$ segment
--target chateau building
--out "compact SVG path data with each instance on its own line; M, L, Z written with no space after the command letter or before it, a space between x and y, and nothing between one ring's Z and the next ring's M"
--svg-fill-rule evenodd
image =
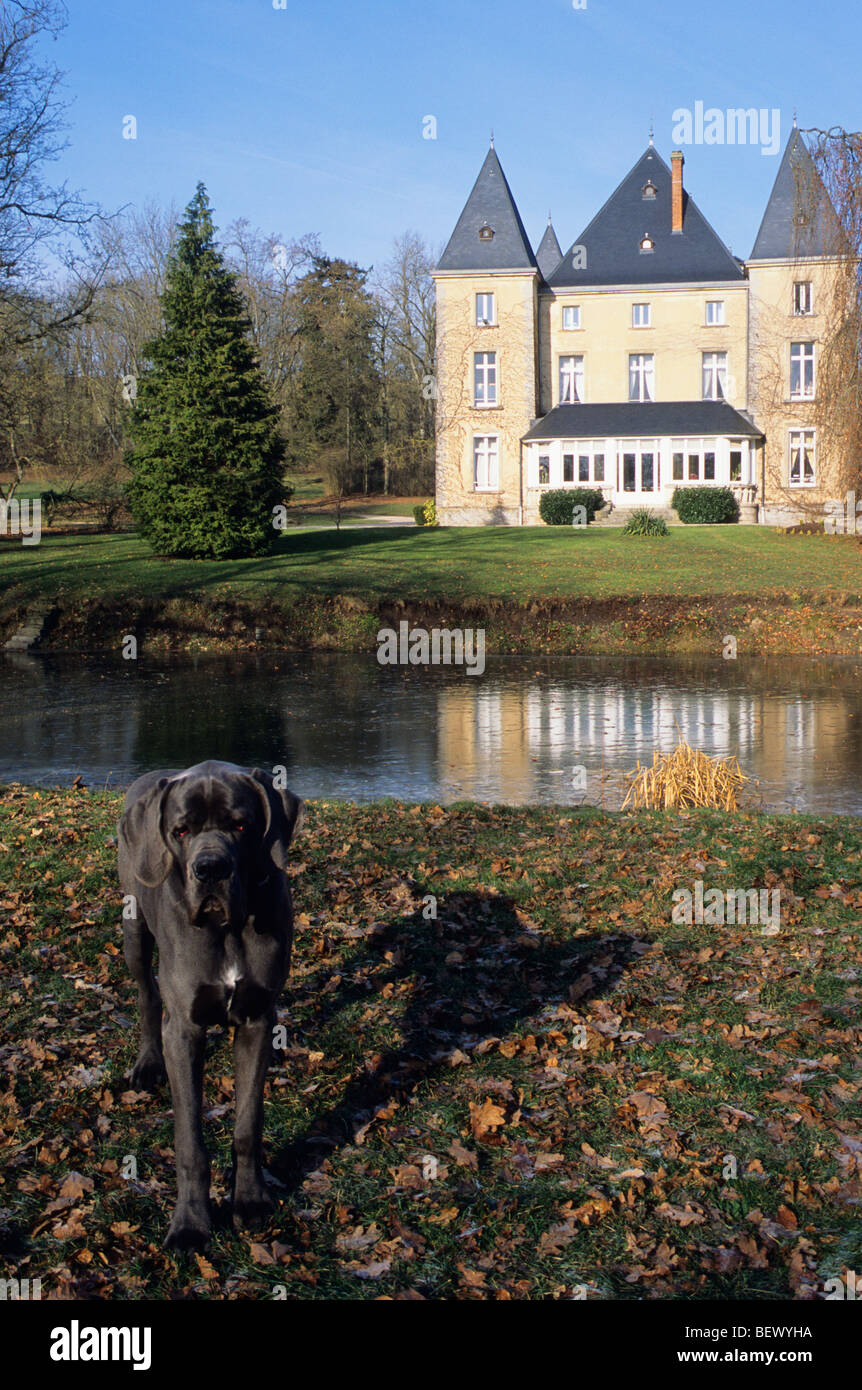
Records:
M817 374L837 241L837 222L802 136L794 124L750 258L743 262L727 248L684 187L684 154L673 151L670 167L651 144L565 255L550 220L534 253L493 143L435 272L437 299L437 417L436 496L438 516L446 524L537 524L541 492L550 488L595 486L615 509L667 508L677 486L728 485L738 494L741 521L775 523L841 506L840 460L830 458L817 421Z

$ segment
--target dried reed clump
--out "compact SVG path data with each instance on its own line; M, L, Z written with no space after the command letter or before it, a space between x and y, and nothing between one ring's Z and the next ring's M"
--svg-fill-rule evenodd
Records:
M741 771L737 757L710 757L692 747L681 737L678 746L670 755L654 752L652 767L644 767L638 762L636 770L625 775L629 786L621 809L681 809L705 807L734 811L739 809L739 796L750 779Z

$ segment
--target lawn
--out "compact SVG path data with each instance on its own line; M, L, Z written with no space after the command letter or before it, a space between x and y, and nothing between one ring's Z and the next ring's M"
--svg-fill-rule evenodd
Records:
M250 597L276 596L287 599L302 593L361 596L367 600L486 597L519 601L541 598L744 595L848 593L862 596L862 547L853 537L791 536L758 527L679 527L662 539L624 537L618 529L604 528L575 533L567 528L443 528L430 531L395 527L338 533L286 534L269 558L216 562L158 558L135 535L45 537L38 548L5 542L0 549L3 580L23 598L140 595L160 597L227 588Z
M38 548L7 541L0 546L0 633L11 636L32 604L53 610L46 641L57 648L115 650L124 634L135 631L146 650L194 651L335 649L373 652L379 628L406 619L421 626L483 627L489 654L721 652L726 634L737 636L740 653L859 654L862 649L862 545L852 537L790 536L754 527L675 527L666 538L631 538L607 527L575 534L565 529L347 527L342 530L287 532L267 558L220 562L160 559L132 534L46 537Z
M120 903L112 838L120 800L111 794L14 790L0 797L0 1113L3 1117L0 1231L4 1277L42 1277L44 1296L101 1297L535 1299L539 1298L822 1299L825 1281L861 1267L862 824L853 820L704 813L609 815L592 811L313 803L292 864L298 931L294 966L280 1015L288 1039L267 1081L266 1144L279 1210L263 1233L234 1235L222 1213L208 1256L169 1258L161 1249L175 1188L168 1092L132 1093L124 1076L135 1054L136 1012L120 949ZM702 880L707 888L767 888L781 893L781 928L672 924L672 892ZM227 1034L212 1032L204 1105L217 1200L224 1201L232 1119L232 1065Z

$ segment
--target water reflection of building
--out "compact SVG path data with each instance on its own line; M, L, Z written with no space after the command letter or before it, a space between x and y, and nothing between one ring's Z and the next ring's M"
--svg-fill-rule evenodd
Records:
M161 667L111 658L0 658L0 703L5 737L0 753L0 780L68 781L78 771L92 784L122 785L148 767L183 766L213 754L251 766L285 765L290 780L305 796L360 800L392 795L412 800L459 796L513 802L582 800L571 774L577 764L588 769L588 799L596 799L602 771L614 778L675 745L679 733L709 754L738 754L745 771L762 782L767 803L859 813L862 760L862 693L858 664L829 662L732 663L639 658L590 662L492 662L482 679L449 670L387 669L362 656L278 657L235 661L182 661Z
M758 776L767 781L779 781L796 791L796 800L806 801L810 792L823 790L825 768L849 770L853 767L859 720L845 693L811 699L761 696L761 722L758 746Z
M637 762L651 763L653 751L670 752L680 737L711 755L738 755L747 774L769 784L785 784L803 791L818 785L818 767L841 757L853 716L845 698L810 699L741 689L674 688L659 684L634 686L611 680L601 685L570 685L554 682L515 687L503 683L448 686L438 691L439 758L444 775L467 795L479 787L482 795L503 800L527 801L548 790L548 777L565 774L575 765L584 765L590 778L603 769L632 769Z

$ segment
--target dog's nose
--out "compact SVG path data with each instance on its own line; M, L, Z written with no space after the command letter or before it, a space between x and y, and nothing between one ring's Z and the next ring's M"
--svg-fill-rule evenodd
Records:
M200 881L207 883L215 883L220 882L230 877L230 865L227 859L216 855L202 855L195 860L192 866L195 877Z

